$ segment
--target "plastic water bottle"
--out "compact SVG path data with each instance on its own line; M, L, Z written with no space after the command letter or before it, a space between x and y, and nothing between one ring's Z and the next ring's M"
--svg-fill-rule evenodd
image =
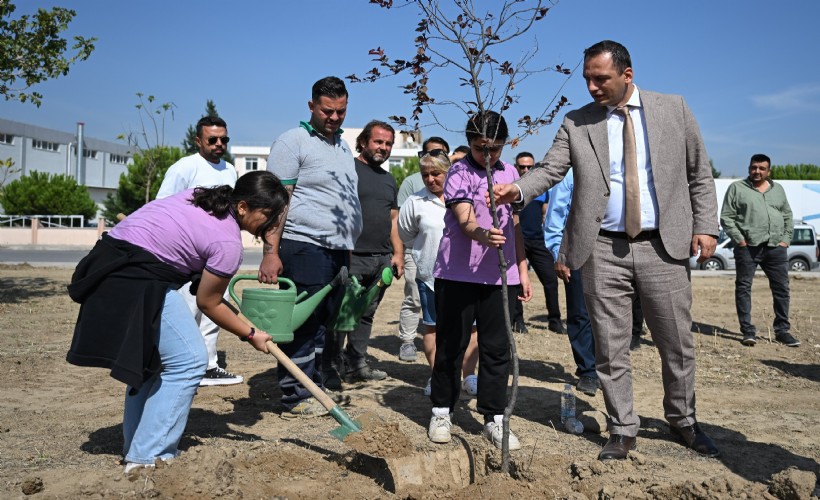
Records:
M575 419L576 415L576 398L571 384L567 384L566 383L561 395L561 423L565 424L570 418Z
M583 425L576 417L576 398L571 384L565 384L565 386L561 396L561 422L569 433L576 434L581 434L584 429Z

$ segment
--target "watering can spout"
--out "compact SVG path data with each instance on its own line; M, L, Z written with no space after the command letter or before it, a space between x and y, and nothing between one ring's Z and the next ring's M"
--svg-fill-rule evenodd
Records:
M327 295L337 286L347 284L348 280L348 271L347 267L342 267L339 272L330 283L309 297L295 304L292 316L292 329L295 330L301 326L307 320L310 315Z

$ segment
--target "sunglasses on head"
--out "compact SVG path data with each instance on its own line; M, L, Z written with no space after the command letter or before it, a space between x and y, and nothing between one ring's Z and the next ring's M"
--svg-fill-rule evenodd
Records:
M221 141L222 144L225 145L229 143L230 139L231 138L227 136L219 137L215 136L211 136L206 139L208 145L212 145L216 144L217 141Z
M443 149L431 149L433 150L425 151L419 151L418 153L418 157L421 158L428 155L433 156L438 156L440 155L447 156L447 151Z

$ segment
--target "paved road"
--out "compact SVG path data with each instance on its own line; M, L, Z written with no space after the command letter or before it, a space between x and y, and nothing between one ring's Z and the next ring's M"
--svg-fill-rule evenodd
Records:
M89 251L85 249L81 250L64 247L0 247L0 264L16 264L27 263L36 267L74 267ZM261 250L249 250L245 252L242 268L258 268L262 255Z
M67 247L0 247L0 264L14 264L27 263L36 267L73 267L87 254L88 250L79 250ZM242 267L245 270L252 270L260 265L262 255L261 250L254 249L245 251ZM735 270L713 271L692 270L693 276L735 275ZM799 274L806 278L820 278L820 271L816 270L811 272L790 274ZM757 272L762 275L762 270Z

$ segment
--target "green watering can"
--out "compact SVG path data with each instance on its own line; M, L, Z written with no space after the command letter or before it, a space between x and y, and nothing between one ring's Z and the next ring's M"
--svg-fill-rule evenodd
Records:
M258 281L258 275L245 274L237 275L231 279L228 289L230 295L239 306L241 313L256 326L270 335L274 343L285 343L290 342L294 339L293 331L301 326L319 304L335 286L345 283L347 279L348 270L344 266L334 279L327 285L306 299L308 292L304 291L297 295L295 284L289 279L280 277L278 280L280 288L247 288L243 290L241 300L234 291L235 283L242 280L251 280Z
M339 310L333 324L333 330L341 332L351 332L355 330L358 325L361 318L372 302L380 292L380 288L390 286L394 277L394 271L389 267L385 267L382 271L380 279L368 288L359 284L355 276L351 277L349 282L346 287L344 296L341 302Z

